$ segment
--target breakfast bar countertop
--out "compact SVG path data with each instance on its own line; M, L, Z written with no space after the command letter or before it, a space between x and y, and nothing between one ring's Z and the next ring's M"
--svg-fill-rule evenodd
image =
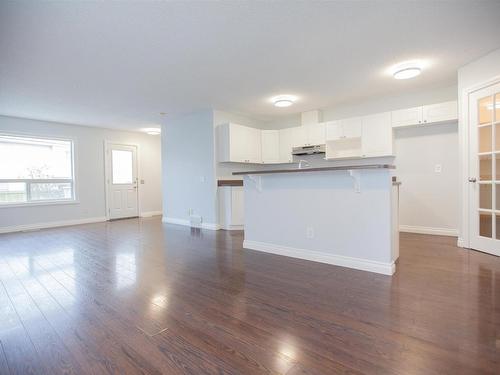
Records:
M279 169L269 170L251 171L233 172L233 175L246 175L265 174L288 173L314 172L327 171L351 170L384 169L395 169L395 166L390 164L372 164L368 165L333 166L325 167L315 167L295 168Z

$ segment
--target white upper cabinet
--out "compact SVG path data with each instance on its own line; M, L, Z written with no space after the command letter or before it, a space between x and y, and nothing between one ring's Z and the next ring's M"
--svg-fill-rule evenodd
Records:
M293 163L292 148L293 147L292 136L293 128L279 129L279 159L281 163Z
M423 123L433 123L451 121L458 119L458 110L456 101L447 102L436 104L423 106Z
M337 140L343 138L343 130L340 121L332 121L325 123L326 125L326 141L335 140Z
M307 145L308 141L308 138L306 126L301 126L297 127L293 127L292 130L292 146L294 147L298 147Z
M456 100L447 102L399 110L392 112L392 127L395 128L418 125L437 123L458 120L457 104Z
M361 153L362 157L368 157L391 156L393 155L393 136L391 122L391 112L387 112L383 113L367 116L362 117L362 132Z
M308 125L306 126L308 135L308 141L309 145L314 145L325 144L325 124L323 123L318 123L320 124Z
M292 128L292 143L293 147L309 146L313 145L324 144L325 142L325 123L318 123L320 124L309 125L305 125L297 127Z
M262 130L261 133L262 160L263 163L280 163L280 130Z
M217 125L218 151L218 161L223 162L260 163L262 162L261 151L261 130L232 123Z
M326 140L331 141L343 139L348 138L357 138L361 137L362 129L362 118L358 117L356 118L352 118L336 121L326 122Z
M423 119L423 112L422 107L415 107L411 108L394 111L392 111L392 127L394 128L401 127L410 126L422 123Z

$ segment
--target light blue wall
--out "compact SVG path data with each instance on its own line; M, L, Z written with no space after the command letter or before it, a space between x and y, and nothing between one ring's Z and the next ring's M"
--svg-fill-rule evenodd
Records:
M203 223L210 224L217 223L216 198L216 183L215 174L213 110L202 110L192 113L171 117L167 116L166 121L162 128L162 144L163 212L166 218L185 220L189 220L189 209L193 210L194 214L202 216Z

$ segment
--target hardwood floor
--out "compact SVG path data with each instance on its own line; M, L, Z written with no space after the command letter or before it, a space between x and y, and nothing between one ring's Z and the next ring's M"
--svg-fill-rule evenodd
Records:
M198 231L179 226L162 224L157 218L118 221L14 234L0 235L0 374L258 374L275 373L291 375L302 374L500 374L500 258L457 248L455 238L401 234L401 255L396 276L391 277L242 249L242 232Z

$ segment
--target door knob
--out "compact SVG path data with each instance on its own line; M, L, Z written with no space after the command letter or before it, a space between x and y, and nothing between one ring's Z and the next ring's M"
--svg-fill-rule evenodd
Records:
M469 178L468 181L474 183L477 181L476 178Z

